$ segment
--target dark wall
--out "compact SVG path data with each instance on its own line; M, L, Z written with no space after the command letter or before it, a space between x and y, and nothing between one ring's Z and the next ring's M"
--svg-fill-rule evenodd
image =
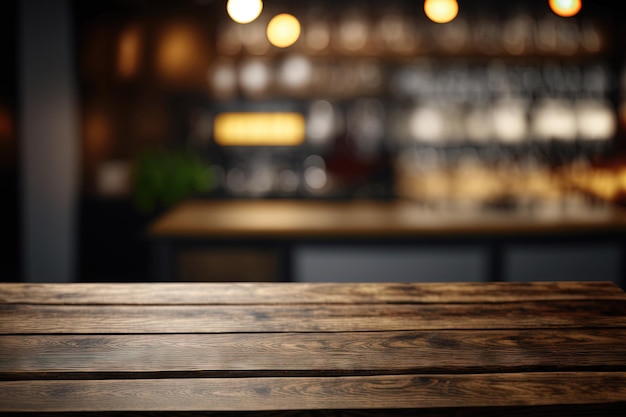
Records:
M17 53L16 49L17 31L16 21L17 7L17 0L0 1L0 266L0 281L20 281L19 208L18 172L18 143L16 130L17 122L17 93L16 89L17 79L16 63Z

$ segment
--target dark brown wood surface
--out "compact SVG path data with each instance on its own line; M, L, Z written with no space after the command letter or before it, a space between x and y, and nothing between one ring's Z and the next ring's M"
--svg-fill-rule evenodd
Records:
M245 376L257 373L291 375L380 374L449 372L451 368L458 372L505 372L553 369L570 370L626 369L626 329L603 329L468 330L434 331L318 333L185 334L158 335L74 335L4 336L0 351L0 376L32 379L57 373L64 378L93 378L103 374L118 378L137 377L139 373L176 373L193 372L197 375L218 376L226 373L230 376Z
M59 333L82 334L121 333L194 333L273 332L335 332L458 329L482 329L566 327L626 327L626 302L613 300L595 301L563 301L556 301L468 304L385 304L335 305L331 304L305 305L214 306L210 305L164 306L145 305L141 306L31 305L10 305L0 306L0 334L32 334Z
M624 400L626 393L626 373L618 372L598 373L537 372L533 373L405 375L382 376L328 377L200 378L66 381L10 381L1 383L0 406L7 411L81 411L133 410L139 407L145 411L192 410L214 409L228 411L314 409L347 409L396 407L403 408L473 406L479 407L492 406L607 403Z
M536 283L356 284L245 283L237 284L189 283L135 284L0 284L0 413L64 414L69 413L168 415L234 415L404 415L459 416L488 415L619 415L626 407L626 294L613 284L601 282Z
M101 305L203 305L322 304L368 304L385 303L389 304L462 303L496 303L521 301L626 300L626 294L610 282L544 282L522 283L518 282L464 283L298 283L253 283L236 283L136 283L131 286L92 283L42 284L3 283L0 287L0 304Z

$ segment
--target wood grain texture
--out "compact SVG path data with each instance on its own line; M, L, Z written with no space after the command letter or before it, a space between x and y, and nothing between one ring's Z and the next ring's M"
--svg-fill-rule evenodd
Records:
M465 407L443 408L400 409L348 410L310 410L246 411L242 412L172 411L161 412L157 411L119 411L115 412L105 411L98 412L28 413L19 413L24 416L49 417L57 417L61 415L67 417L165 417L307 417L600 417L623 417L626 403L618 403L534 406L512 407ZM0 413L0 417L13 417L14 413Z
M7 412L18 411L116 411L133 410L156 411L215 411L345 409L456 407L517 406L563 404L586 404L620 402L626 401L626 373L619 372L601 373L531 373L460 375L414 375L347 377L291 378L209 378L113 380L69 381L0 381L0 409Z
M487 304L425 304L313 305L300 306L294 305L224 306L150 306L20 305L0 305L0 334L64 333L68 334L139 333L220 333L243 332L327 332L382 331L445 329L512 329L541 328L626 327L626 303L613 300L599 301L561 301Z
M268 375L279 373L283 375L340 375L363 374L518 372L532 370L570 371L575 370L626 370L626 329L572 329L550 330L533 330L453 331L334 333L327 334L309 333L222 334L97 335L78 336L56 335L0 336L0 379L57 379L78 378L82 379L115 378L170 377L174 374L213 377L217 376Z
M0 284L0 413L99 415L192 415L333 416L413 415L436 416L514 415L580 416L585 415L622 416L616 411L626 405L626 301L623 290L610 283L370 284L171 284Z
M271 304L343 304L398 303L491 303L526 301L574 300L626 300L626 293L611 282L548 282L516 283L493 282L489 283L138 283L134 284L120 283L101 284L97 283L44 284L22 283L0 283L0 304L49 304L62 305L77 304L100 305L194 305L207 304L220 305Z

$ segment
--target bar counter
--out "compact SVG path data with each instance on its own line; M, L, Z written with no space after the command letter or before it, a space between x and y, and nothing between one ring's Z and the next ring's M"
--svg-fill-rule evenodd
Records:
M183 238L192 237L237 238L272 237L281 238L410 237L433 236L547 234L551 233L618 232L626 231L626 212L615 208L592 210L537 212L516 212L426 211L410 201L378 201L364 200L342 201L296 200L238 200L199 200L186 202L174 208L156 221L150 228L149 233L154 238Z
M520 242L530 243L571 242L611 242L623 253L626 228L626 211L612 207L592 209L539 211L500 211L486 212L464 211L427 211L407 200L378 201L362 200L345 201L295 200L199 200L185 202L165 213L152 224L147 233L152 244L154 255L153 278L157 281L176 281L175 265L177 253L189 247L197 247L201 245L225 245L237 243L254 247L277 247L281 255L283 268L280 280L290 281L293 262L291 253L294 245L311 242L328 245L343 243L363 245L381 244L399 247L403 245L421 245L425 247L448 244L479 244L488 249L488 281L503 281L503 248L505 244ZM626 279L626 268L620 267L620 275Z

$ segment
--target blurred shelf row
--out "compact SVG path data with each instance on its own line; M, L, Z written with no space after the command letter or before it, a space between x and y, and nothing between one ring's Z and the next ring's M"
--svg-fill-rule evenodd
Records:
M223 2L197 0L173 5L164 0L152 8L141 2L125 3L123 10L100 12L92 5L77 3L77 31L81 100L85 190L104 196L131 195L140 177L151 193L186 179L166 170L180 164L170 161L145 176L141 159L149 152L185 152L194 157L189 181L203 188L183 187L209 197L248 198L408 198L434 207L451 203L475 207L538 205L584 205L621 201L626 185L621 163L610 167L603 163L621 149L626 135L626 57L620 48L625 34L609 1L586 2L580 14L569 18L558 17L548 9L547 2L518 2L478 1L463 5L453 22L438 25L424 16L423 4L412 1L300 2L265 1L261 15L248 25L230 21ZM283 49L272 45L265 34L270 18L283 11L297 17L302 27L296 43Z

